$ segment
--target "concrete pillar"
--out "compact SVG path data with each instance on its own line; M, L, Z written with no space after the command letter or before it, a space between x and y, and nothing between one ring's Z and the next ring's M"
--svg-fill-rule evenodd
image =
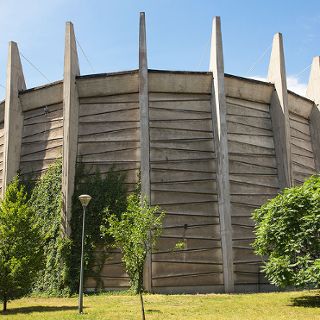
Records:
M14 42L10 42L9 45L8 61L7 66L6 92L5 103L4 128L4 141L3 172L2 193L4 194L6 187L17 173L19 169L20 161L21 147L23 128L23 116L22 109L19 97L19 91L27 89L26 88L19 52L17 44Z
M147 47L146 42L146 36L145 13L141 11L140 16L139 41L139 97L140 119L140 148L141 158L140 162L141 174L141 190L142 196L146 197L149 204L150 202L150 156L149 121L149 110L148 81ZM146 262L144 270L144 289L151 292L152 288L152 255L148 254L146 258Z
M268 72L268 81L275 84L275 90L272 95L270 103L270 110L274 134L275 150L277 159L279 180L280 188L291 187L293 184L293 180L291 156L289 111L288 106L288 99L286 74L282 34L278 33L274 36Z
M232 229L231 220L230 197L229 168L226 109L226 102L224 84L224 72L223 51L221 29L220 17L213 18L212 31L210 61L210 70L213 76L211 101L213 126L217 160L217 177L218 207L220 219L221 240L222 250L223 264L224 284L225 292L234 292L233 262L232 241Z
M64 232L68 235L70 235L70 224L71 214L72 198L74 190L74 185L77 153L78 131L79 103L78 94L76 84L76 76L80 75L79 66L76 43L73 25L70 21L66 23L65 42L64 65L63 96L63 157L62 180L63 206L63 222Z
M320 102L320 57L318 56L313 58L312 66L311 68L309 80L306 95L307 97L315 102L315 105L312 110L310 114L310 130L311 136L314 155L316 171L320 173L320 108L319 110Z

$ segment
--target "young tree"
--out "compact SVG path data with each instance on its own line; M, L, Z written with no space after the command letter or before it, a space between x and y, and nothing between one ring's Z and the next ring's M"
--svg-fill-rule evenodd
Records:
M148 205L146 199L141 199L140 195L135 193L128 196L128 203L126 212L122 214L121 218L117 218L114 214L108 217L109 228L102 228L102 233L105 235L110 235L114 238L115 246L121 249L122 255L122 259L130 279L131 289L140 296L142 311L142 316L144 320L144 312L142 295L143 289L143 273L145 261L148 253L150 253L155 246L156 242L162 231L162 222L164 215L157 206L153 207Z
M0 204L0 299L3 303L3 311L7 311L7 301L21 297L29 292L36 276L42 265L42 261L43 255L42 251L40 231L34 220L34 213L28 204L25 188L19 181L18 177L15 177L13 181L8 185L3 199Z
M282 287L290 285L297 286L319 286L320 282L320 176L313 176L300 186L286 189L280 194L253 212L253 218L256 223L255 231L256 239L253 246L258 254L266 258L264 269L267 277L271 283Z

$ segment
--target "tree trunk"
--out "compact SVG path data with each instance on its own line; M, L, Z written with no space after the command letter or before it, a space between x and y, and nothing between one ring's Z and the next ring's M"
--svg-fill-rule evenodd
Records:
M139 294L140 298L141 306L142 320L145 320L145 318L144 305L142 293L140 290Z
M3 311L4 313L7 309L7 301L6 297L4 297L3 302Z

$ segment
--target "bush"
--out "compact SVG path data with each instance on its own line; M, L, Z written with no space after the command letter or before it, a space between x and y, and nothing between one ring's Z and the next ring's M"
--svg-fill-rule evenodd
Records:
M253 245L257 254L261 255L267 258L264 265L264 270L268 279L271 283L282 287L290 285L299 286L319 286L320 280L320 176L313 176L300 186L286 189L280 194L253 212L253 218L256 223L255 231L256 239Z

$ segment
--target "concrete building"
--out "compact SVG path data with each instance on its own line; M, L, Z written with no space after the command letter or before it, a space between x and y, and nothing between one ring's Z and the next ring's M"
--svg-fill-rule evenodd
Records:
M148 70L145 17L141 12L139 46L139 70L85 75L80 74L75 37L72 23L68 22L66 26L64 72L64 79L41 87L26 89L17 43L9 43L6 91L6 100L0 103L0 118L2 193L19 168L24 175L39 176L56 158L63 157L64 231L69 234L71 198L73 193L76 162L80 161L94 170L98 168L103 174L113 165L127 173L129 187L137 181L137 172L141 168L142 190L152 205L159 204L167 213L158 250L148 257L146 266L145 285L148 290L156 292L229 292L266 290L269 286L260 271L261 259L253 253L251 246L253 239L253 222L250 217L253 210L278 193L281 189L301 183L320 169L320 118L318 105L320 101L320 57L314 58L306 98L287 90L283 44L281 33L274 36L267 83L224 73L222 39L219 17L213 19L210 65L210 72ZM112 261L107 260L100 276L106 289L118 289L128 286L128 279L120 263L120 254L114 254ZM184 241L185 250L171 251L177 241ZM91 290L97 286L93 277L86 280L86 287Z

